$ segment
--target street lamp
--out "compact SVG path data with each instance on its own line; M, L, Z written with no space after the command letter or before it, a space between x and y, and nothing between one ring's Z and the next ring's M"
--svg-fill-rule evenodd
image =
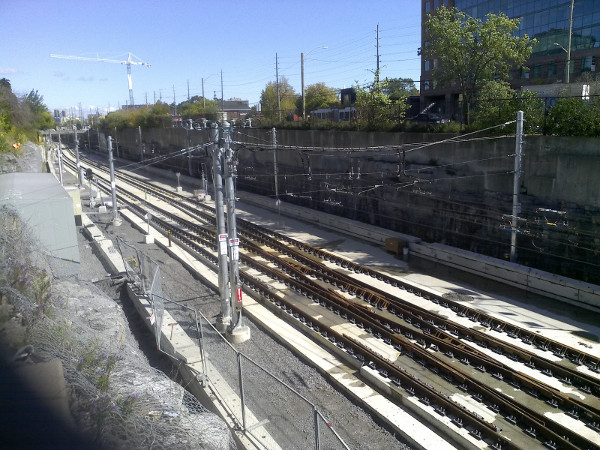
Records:
M305 54L301 52L301 84L302 106L302 117L304 121L306 118L305 108L305 104L304 73L304 58ZM312 51L319 49L326 49L329 47L325 46L321 46L313 49L306 53L307 57Z
M568 85L570 81L570 69L571 55L572 37L573 15L574 4L574 0L571 0L570 11L569 31L568 38L568 46L566 50L562 45L555 42L554 45L559 46L562 50L566 52L567 56L566 66L565 71L565 80Z

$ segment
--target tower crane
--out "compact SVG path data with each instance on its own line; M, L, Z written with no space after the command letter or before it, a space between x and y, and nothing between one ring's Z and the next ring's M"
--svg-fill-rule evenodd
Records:
M96 57L97 58L89 57L85 57L65 55L51 54L50 53L50 57L54 58L84 61L92 61L114 63L125 64L127 67L127 73L129 92L129 102L130 106L134 106L134 101L132 87L131 69L131 65L138 65L150 67L152 64L144 62L138 57L129 52L127 60L124 61L120 60L109 59ZM132 57L136 58L134 61Z

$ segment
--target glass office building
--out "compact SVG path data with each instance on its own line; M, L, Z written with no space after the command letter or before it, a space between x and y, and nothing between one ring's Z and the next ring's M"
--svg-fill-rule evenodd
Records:
M512 18L521 18L518 35L526 34L537 41L530 59L526 63L526 70L516 68L510 75L510 81L514 88L529 85L536 85L565 82L566 77L571 5L573 4L569 81L573 83L583 79L596 78L597 64L600 58L600 0L422 0L422 24L425 20L427 15L441 6L454 6L470 16L484 20L488 13L503 13ZM442 89L433 89L430 70L434 62L423 60L421 67L421 85L422 101L426 105L435 101L443 106L439 112L446 113L450 91Z

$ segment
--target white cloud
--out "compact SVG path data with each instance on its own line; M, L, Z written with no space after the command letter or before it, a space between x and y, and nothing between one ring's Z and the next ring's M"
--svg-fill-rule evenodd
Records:
M0 74L3 75L10 75L15 74L19 72L19 70L15 68L5 67L0 67Z

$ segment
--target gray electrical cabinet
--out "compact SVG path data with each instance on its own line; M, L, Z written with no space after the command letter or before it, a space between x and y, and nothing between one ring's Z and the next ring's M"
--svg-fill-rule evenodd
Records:
M0 206L7 206L13 208L28 225L39 240L42 251L48 254L54 273L61 276L77 274L79 270L80 259L74 213L74 200L53 175L49 173L9 173L0 175Z

